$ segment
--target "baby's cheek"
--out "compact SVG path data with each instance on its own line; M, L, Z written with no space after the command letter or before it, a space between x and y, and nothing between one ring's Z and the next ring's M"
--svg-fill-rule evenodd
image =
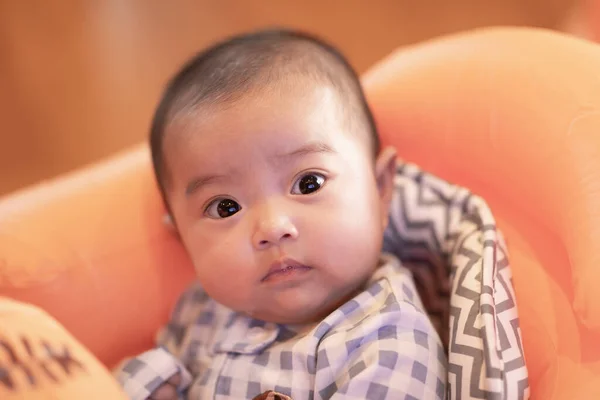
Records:
M232 308L237 309L244 303L250 301L247 297L249 283L247 279L240 277L240 275L224 274L219 274L211 278L210 283L206 289L210 296L219 302Z
M230 264L216 264L210 267L200 267L196 268L198 279L209 296L218 302L230 308L238 310L249 301L249 287L251 284L251 278Z
M196 247L191 253L198 280L211 297L229 307L241 302L248 301L247 296L249 284L256 280L252 273L253 263L253 257L248 252L247 246L242 246L231 237L215 236L205 239L205 245Z
M377 223L379 215L379 208L375 198L367 192L356 189L354 192L349 191L338 197L337 203L328 213L339 227L349 234L356 234L363 232L367 236Z
M360 263L371 258L374 252L378 253L379 249L377 245L381 231L377 211L372 209L371 202L364 198L349 198L345 196L335 204L324 211L318 221L318 233L313 236L316 242L323 246L324 256L332 262L343 260L348 261L354 259Z

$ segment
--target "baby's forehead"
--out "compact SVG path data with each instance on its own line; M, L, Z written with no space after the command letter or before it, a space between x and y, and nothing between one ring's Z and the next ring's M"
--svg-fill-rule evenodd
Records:
M293 134L286 123L295 122L296 127L306 120L318 118L313 124L318 129L326 130L330 134L351 135L353 140L371 142L370 126L364 119L363 114L352 101L337 88L312 79L290 79L255 88L237 96L230 96L224 101L206 101L181 107L171 118L165 133L165 143L174 140L184 142L199 135L208 135L233 129L251 132L255 129L270 132L276 132L280 138ZM308 136L310 132L304 132Z
M348 111L336 90L315 86L313 91L303 90L284 90L268 93L254 93L235 102L218 104L206 104L193 108L175 118L165 131L163 147L164 169L166 181L183 185L191 171L202 173L209 171L229 170L242 171L251 171L255 165L278 159L280 155L299 153L300 157L287 158L291 169L296 163L329 159L328 154L338 154L341 158L351 157L358 152L369 158L373 156L371 138L368 130L348 117ZM283 173L286 168L275 161Z

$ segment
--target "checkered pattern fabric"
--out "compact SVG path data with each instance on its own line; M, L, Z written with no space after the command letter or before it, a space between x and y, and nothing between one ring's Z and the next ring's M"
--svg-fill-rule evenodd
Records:
M121 371L120 379L125 391L132 400L144 400L161 385L166 382L177 373L181 374L181 383L178 389L182 392L188 387L192 380L190 373L186 370L184 366L167 351L160 346L159 348L148 351L132 359L125 363ZM135 375L136 379L121 379Z
M181 298L168 325L159 335L159 344L163 347L127 361L116 376L131 397L137 399L148 395L174 372L186 369L194 378L187 390L187 399L251 399L269 390L289 396L293 399L444 399L446 391L446 358L442 344L421 303L410 273L392 255L382 254L382 266L378 268L363 292L350 300L319 323L309 327L291 327L258 321L232 311L209 299L199 285L194 285Z

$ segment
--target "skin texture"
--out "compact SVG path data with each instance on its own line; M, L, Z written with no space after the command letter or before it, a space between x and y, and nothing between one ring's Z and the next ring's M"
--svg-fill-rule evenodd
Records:
M335 90L327 86L305 87L299 85L279 90L271 90L258 97L251 96L231 106L202 110L179 119L168 127L164 143L165 158L170 177L167 194L179 235L195 266L198 279L211 297L227 307L265 321L290 324L305 324L320 320L355 294L376 268L387 221L395 164L395 153L391 148L382 151L375 162L369 148L368 135L352 127L344 116ZM225 199L233 201L241 207L238 212L226 218L218 218L219 202ZM319 189L309 194L301 194L300 187L308 173L313 182L322 183ZM290 272L267 276L272 269L281 269L295 266Z
M153 392L149 399L152 400L177 400L178 396L177 388L181 381L181 374L176 374L170 378L168 382L162 385L157 389Z

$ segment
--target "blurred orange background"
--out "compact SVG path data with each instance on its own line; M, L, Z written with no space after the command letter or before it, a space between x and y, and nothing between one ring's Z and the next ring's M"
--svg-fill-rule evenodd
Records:
M77 168L145 140L153 110L165 82L185 59L213 41L237 32L269 26L284 26L301 28L322 36L339 46L360 73L394 49L440 35L483 26L498 25L534 26L568 31L582 36L595 37L587 23L594 12L600 13L597 0L579 1L571 0L378 0L285 1L281 0L233 1L88 0L40 1L0 0L0 183L0 195Z

